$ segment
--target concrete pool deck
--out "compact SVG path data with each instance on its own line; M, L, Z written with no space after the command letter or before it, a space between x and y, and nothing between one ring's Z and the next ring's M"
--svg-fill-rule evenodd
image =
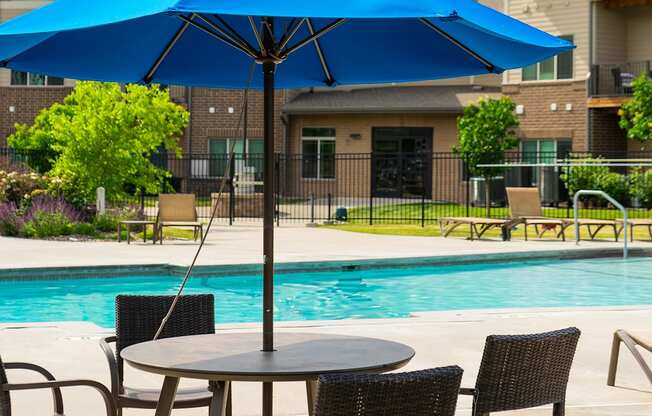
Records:
M370 336L403 342L414 347L418 354L405 370L457 364L465 369L464 386L473 386L481 356L485 337L490 334L530 333L576 326L583 331L569 384L567 410L568 416L652 416L652 388L629 354L622 353L617 387L606 387L606 377L611 339L614 329L625 328L652 339L652 306L632 306L621 308L537 309L466 311L420 313L412 318L375 320L311 321L278 324L278 330ZM290 265L305 262L372 262L391 258L398 262L410 262L414 258L440 259L445 262L454 258L473 256L479 259L549 256L619 255L623 242L582 242L579 247L572 242L548 241L471 241L455 238L388 236L351 233L331 229L283 226L276 231L276 262ZM89 323L0 324L0 353L5 361L28 361L48 367L59 378L88 378L108 383L108 368L96 340L111 332ZM197 247L195 243L183 241L166 241L163 246L142 243L84 242L26 240L0 237L0 270L52 267L67 267L141 265L187 265ZM205 266L261 264L261 224L217 226L210 234L199 264ZM293 416L307 414L303 384L289 383L275 388L276 415ZM102 415L101 403L93 391L73 389L64 393L67 415ZM50 392L20 392L12 396L16 415L50 414ZM235 402L233 414L243 416L260 415L260 391L256 384L239 383L234 386ZM131 386L160 387L161 378L128 369L126 378ZM505 415L541 416L550 414L550 408L510 412ZM257 325L219 326L222 331L259 331ZM652 243L638 242L631 245L635 250L652 256ZM458 415L469 415L471 404L469 398L460 398ZM36 380L21 372L11 371L11 381ZM174 411L175 415L187 416L206 415L205 409L190 411ZM127 410L125 416L152 415L152 411Z
M498 255L507 253L548 252L566 253L589 249L606 250L622 250L622 242L584 241L577 247L574 242L513 240L509 242L494 240L470 241L458 238L395 236L363 234L323 228L311 228L297 225L277 227L275 242L275 259L277 263L344 261L466 255ZM163 246L135 241L131 244L112 242L48 241L0 237L0 269L24 268L159 264L188 265L197 247L196 243L189 241L165 241ZM197 261L199 265L262 264L262 228L260 224L230 226L218 225L210 232L203 252ZM652 255L652 242L636 242L630 245L635 249L649 249Z
M480 361L485 338L487 334L528 333L577 326L582 332L569 383L567 402L567 416L649 416L652 412L652 388L629 354L622 353L616 388L605 386L612 332L618 328L625 327L647 337L652 337L652 307L634 307L619 308L547 309L472 311L421 313L414 317L403 319L284 323L278 325L278 330L377 337L405 343L417 350L416 358L403 370L413 370L453 364L459 365L465 370L463 386L473 386ZM5 361L30 361L47 367L59 378L88 378L108 383L108 367L97 343L98 338L111 332L89 323L46 323L42 324L0 324L0 350ZM306 415L305 386L300 383L278 384L274 391L276 414L283 416ZM91 390L74 389L64 393L67 415L102 415L100 400ZM258 384L238 383L234 385L234 415L251 416L260 414L260 393ZM16 415L50 414L50 392L34 392L19 392L12 396ZM127 369L126 379L130 386L160 387L161 377ZM541 416L550 414L550 407L503 414L508 415ZM219 331L259 331L257 325L218 326ZM457 415L470 415L470 399L461 397ZM206 409L174 411L175 415L193 416L206 415ZM14 382L34 380L24 373L12 370L10 377ZM127 410L125 416L151 415L152 411Z

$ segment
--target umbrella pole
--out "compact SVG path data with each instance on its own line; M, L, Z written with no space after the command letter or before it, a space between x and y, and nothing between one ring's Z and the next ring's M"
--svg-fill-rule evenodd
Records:
M263 62L264 92L264 223L263 248L264 254L263 327L263 351L270 353L274 351L273 293L274 287L274 216L275 212L274 189L275 156L274 123L274 86L276 63L270 59ZM273 385L270 381L263 383L262 416L273 416ZM269 52L273 49L274 41L271 37L268 30L264 30L264 46ZM267 22L271 28L272 22L268 18Z

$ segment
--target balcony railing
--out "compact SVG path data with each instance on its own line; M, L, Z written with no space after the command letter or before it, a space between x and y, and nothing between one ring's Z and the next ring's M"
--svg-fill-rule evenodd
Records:
M609 96L630 96L633 92L633 80L644 73L652 76L652 65L651 61L641 61L639 62L631 62L619 64L607 64L593 65L591 73L590 90L592 97Z

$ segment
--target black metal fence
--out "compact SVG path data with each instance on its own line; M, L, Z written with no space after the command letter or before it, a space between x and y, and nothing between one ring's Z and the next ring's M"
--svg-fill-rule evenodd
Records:
M637 62L632 62L617 64L608 64L592 65L590 84L590 90L591 96L631 96L633 93L633 80L642 74L646 74L652 77L652 66L650 61L641 61Z
M485 179L469 175L460 157L452 153L367 153L318 155L278 154L276 160L276 222L311 222L342 221L364 224L434 224L440 217L485 216ZM511 186L539 188L543 212L548 217L569 218L574 214L567 183L605 190L630 208L630 217L652 217L652 176L643 175L647 167L636 169L632 166L588 167L576 165L572 167L533 166L567 159L577 163L598 157L606 159L629 159L635 164L646 159L652 160L652 153L573 154L512 152L505 155L504 162L516 165L505 169L490 180L490 216L498 218L510 217L505 188ZM153 161L172 175L162 190L196 194L198 215L207 219L216 203L218 220L230 223L262 219L263 199L262 155L239 155L233 162L226 182L225 193L218 202L217 194L229 163L227 156L197 154L182 157L159 155ZM148 218L157 216L158 194L148 195L137 192L131 198L120 199L107 195L111 206L128 205L141 209ZM601 200L589 198L583 200L580 214L586 218L611 219L621 214ZM13 165L28 163L31 156L8 151L0 152L0 164Z

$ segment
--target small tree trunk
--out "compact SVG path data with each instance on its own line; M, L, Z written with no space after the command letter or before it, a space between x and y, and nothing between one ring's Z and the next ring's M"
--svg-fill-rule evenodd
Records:
M486 217L490 219L491 210L490 189L491 178L487 177L485 177L485 199Z

